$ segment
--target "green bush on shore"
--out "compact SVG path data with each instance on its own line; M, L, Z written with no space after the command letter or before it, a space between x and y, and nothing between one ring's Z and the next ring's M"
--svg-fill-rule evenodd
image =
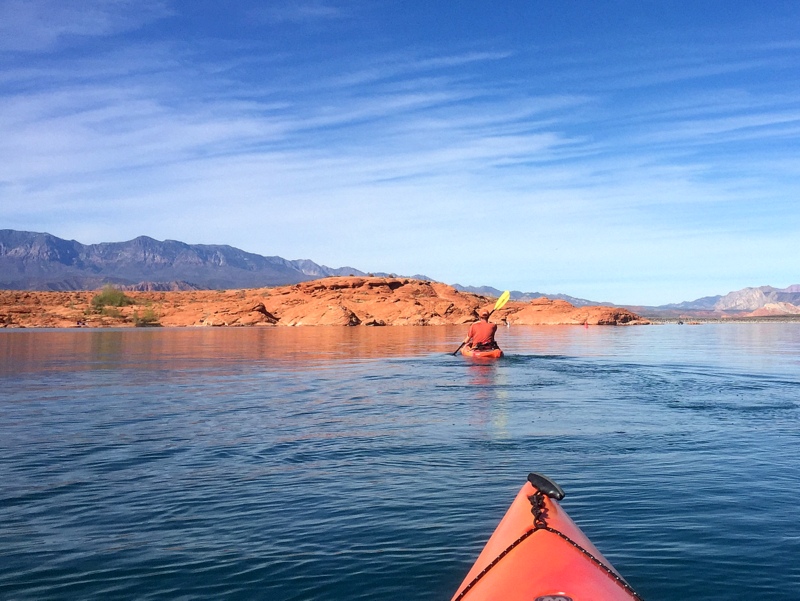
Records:
M98 294L91 299L91 304L92 310L96 313L103 313L106 307L121 307L134 304L134 300L127 296L120 290L108 285Z
M135 310L132 316L133 323L137 327L157 326L160 325L158 322L159 317L152 308L146 308L141 315Z

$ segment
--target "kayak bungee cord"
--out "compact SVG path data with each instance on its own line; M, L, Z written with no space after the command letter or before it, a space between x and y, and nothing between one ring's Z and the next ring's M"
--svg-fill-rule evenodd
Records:
M579 544L561 532L553 528L547 527L536 529L533 531L542 530L550 532L558 536L570 544L574 547L610 576L613 580L629 593L636 600L643 601L642 597L618 574L612 569L597 558Z
M493 568L514 549L535 533L541 531L549 532L563 539L604 572L633 598L639 601L643 601L642 597L612 568L606 564L581 545L562 532L552 527L547 524L547 508L545 496L558 500L562 499L565 495L564 491L554 482L545 476L535 473L530 473L527 479L535 489L534 494L527 497L531 505L531 512L534 518L533 526L496 556L488 565L469 582L452 601L461 601L476 584Z
M521 536L503 551L478 574L475 577L461 592L453 601L459 601L496 565L509 553L517 546L537 531L537 529L533 528Z

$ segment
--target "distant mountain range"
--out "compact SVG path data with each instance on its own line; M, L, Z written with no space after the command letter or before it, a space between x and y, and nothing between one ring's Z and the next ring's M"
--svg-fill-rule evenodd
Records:
M732 316L753 317L766 317L788 315L800 315L800 285L793 285L783 289L775 288L771 286L751 287L721 295L706 297L691 301L657 307L627 307L644 315L661 316L667 317L685 315L699 317Z
M511 300L527 301L544 296L553 299L564 300L577 307L598 305L622 307L633 311L645 317L656 318L703 317L710 318L727 316L732 317L764 317L794 315L800 316L800 285L794 285L784 289L779 289L769 286L747 288L724 295L705 297L693 301L657 306L622 305L606 302L600 302L577 298L562 294L553 294L534 292L510 291ZM499 296L501 291L491 287L467 287L455 285L457 289L489 296Z
M550 299L557 299L566 301L576 307L589 306L615 306L613 303L592 301L558 293L554 294L549 293L533 292L510 291L510 300L526 302L537 298L546 297ZM487 286L474 287L476 286L463 286L459 284L453 285L457 290L493 297L499 297L503 291Z
M124 242L85 245L73 240L68 241L48 234L7 230L0 230L0 288L23 290L91 290L110 284L129 289L172 290L249 288L292 284L333 275L367 275L351 267L331 268L306 260L287 260L277 256L267 257L243 251L227 245L191 245L171 240L159 241L143 236Z
M292 284L328 276L369 275L352 267L331 268L308 260L289 260L276 256L265 257L225 245L193 245L171 240L159 241L143 236L124 242L85 245L73 240L68 241L49 234L0 229L0 289L23 290L93 290L108 284L131 290L176 290L250 288ZM577 307L602 305L625 307L645 316L656 317L712 317L722 315L760 316L800 314L800 284L783 289L762 286L680 303L651 307L620 305L577 298L562 294L511 291L512 300L526 301L544 296L564 300ZM488 286L477 287L454 284L455 289L490 296L499 296L502 291ZM407 277L430 280L427 276L415 275ZM396 274L373 273L382 276Z

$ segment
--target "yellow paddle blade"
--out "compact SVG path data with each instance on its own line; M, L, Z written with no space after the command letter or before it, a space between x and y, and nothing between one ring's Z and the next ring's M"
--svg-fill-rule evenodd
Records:
M510 297L510 291L505 291L498 299L494 307L494 310L497 310L503 307L508 301Z

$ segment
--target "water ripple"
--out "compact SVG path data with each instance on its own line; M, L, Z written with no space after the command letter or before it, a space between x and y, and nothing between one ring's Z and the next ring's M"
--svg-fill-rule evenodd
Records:
M792 600L800 581L800 535L795 504L800 492L800 462L796 457L800 384L791 350L800 355L800 330L741 330L654 328L632 329L511 329L503 333L507 359L482 365L449 355L464 332L445 328L385 332L239 332L73 333L50 340L43 360L13 349L25 337L0 335L4 357L20 357L0 379L0 597L11 599L310 599L449 598L530 470L548 473L568 490L564 506L614 565L648 599Z

